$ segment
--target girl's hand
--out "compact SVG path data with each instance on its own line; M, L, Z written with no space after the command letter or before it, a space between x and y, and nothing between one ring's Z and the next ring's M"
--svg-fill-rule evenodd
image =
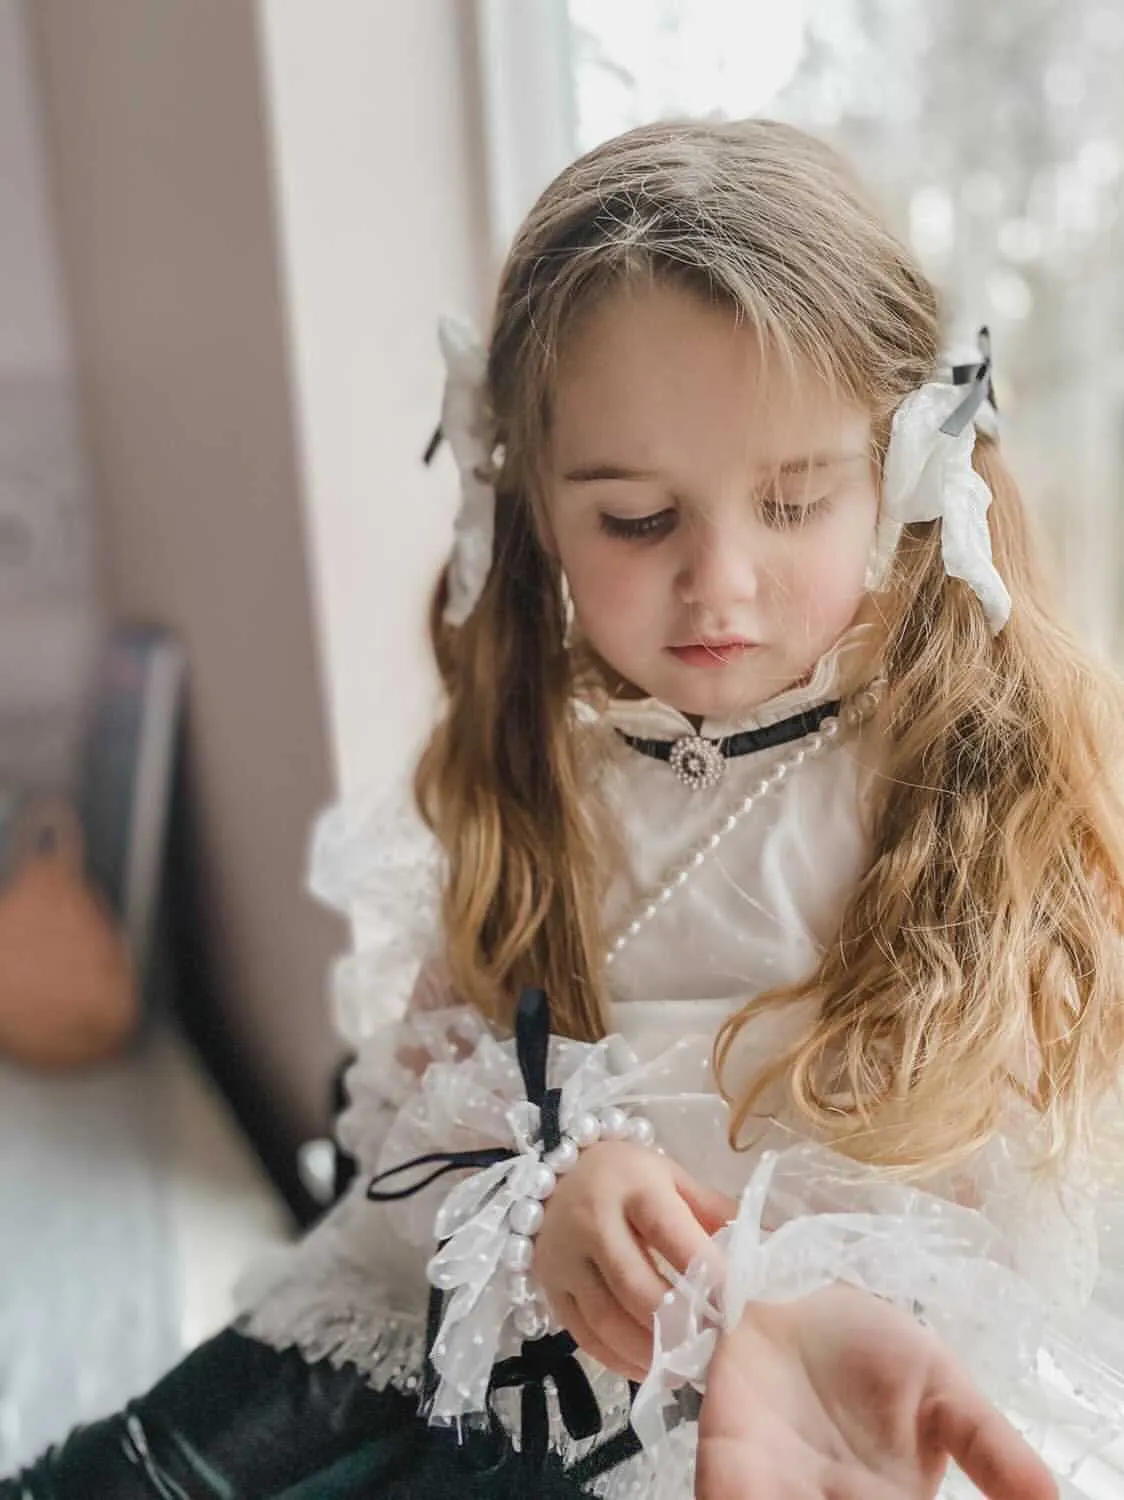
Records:
M656 1253L680 1272L736 1212L735 1200L697 1182L668 1158L628 1141L604 1141L584 1151L575 1169L562 1177L546 1205L546 1216L535 1242L534 1270L557 1321L568 1330L580 1346L607 1367L634 1380L643 1380L652 1359L652 1316L669 1288L653 1257Z
M936 1495L950 1458L989 1500L1056 1500L1057 1488L1047 1468L975 1387L949 1350L904 1312L854 1288L835 1286L786 1304L753 1304L736 1330L721 1339L712 1362L700 1415L696 1500L824 1500L843 1496L874 1500L927 1500Z

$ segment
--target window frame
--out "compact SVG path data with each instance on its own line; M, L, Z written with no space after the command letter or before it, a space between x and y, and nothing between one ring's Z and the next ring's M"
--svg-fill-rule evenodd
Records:
M494 267L501 265L523 218L545 186L576 154L577 132L571 25L567 0L476 0L475 26L481 97L490 254Z

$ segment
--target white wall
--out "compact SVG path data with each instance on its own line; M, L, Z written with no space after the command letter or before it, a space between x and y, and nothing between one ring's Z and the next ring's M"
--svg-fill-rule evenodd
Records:
M481 316L489 287L472 8L467 0L410 0L410 4L375 4L368 0L259 0L290 343L290 366L322 656L338 775L345 793L376 784L402 772L433 711L434 685L423 623L429 591L450 539L455 480L447 454L428 471L419 460L438 417L442 376L436 341L436 319L445 310Z

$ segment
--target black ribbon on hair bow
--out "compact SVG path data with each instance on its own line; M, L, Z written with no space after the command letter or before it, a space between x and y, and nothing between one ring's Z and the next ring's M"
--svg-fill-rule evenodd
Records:
M492 1373L488 1392L516 1387L521 1389L521 1451L529 1467L541 1471L549 1445L549 1425L544 1383L549 1379L557 1391L561 1418L572 1439L592 1437L602 1428L601 1412L586 1373L574 1356L577 1346L570 1334L563 1332L523 1342L520 1354L498 1362ZM515 1020L516 1053L528 1101L539 1109L541 1139L545 1154L559 1145L561 1089L547 1087L550 1028L549 1002L543 989L526 988L520 997ZM485 1168L518 1155L512 1148L497 1147L473 1151L427 1153L372 1177L365 1194L373 1202L391 1202L409 1198L449 1172ZM444 1296L436 1287L430 1293L428 1328L430 1348L440 1325ZM426 1405L436 1386L432 1365L427 1361L425 1388ZM382 1184L411 1173L415 1175L404 1187L388 1188Z
M438 425L435 429L423 454L423 463L428 467L432 462L440 448L441 444L444 439L444 432L442 426Z
M952 367L952 384L971 386L968 394L941 426L940 431L948 436L958 436L977 413L985 400L990 402L994 410L999 412L994 392L991 341L989 328L983 325L977 335L980 357L978 362L956 365Z

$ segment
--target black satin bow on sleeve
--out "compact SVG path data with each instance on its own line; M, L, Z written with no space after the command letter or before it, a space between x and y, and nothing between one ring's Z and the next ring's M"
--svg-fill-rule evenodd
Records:
M549 1446L549 1423L545 1384L550 1381L556 1390L561 1418L568 1433L575 1439L592 1437L601 1430L601 1414L593 1391L585 1372L574 1356L577 1345L569 1334L561 1332L523 1343L521 1354L497 1362L489 1386L489 1394L512 1387L520 1390L520 1424L521 1454L531 1470L539 1470L545 1462Z

